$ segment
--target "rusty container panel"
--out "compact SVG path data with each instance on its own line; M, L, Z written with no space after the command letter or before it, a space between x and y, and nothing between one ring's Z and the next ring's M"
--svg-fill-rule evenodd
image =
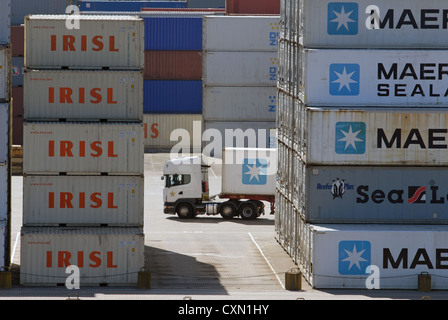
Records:
M182 50L174 51L164 51L154 50L145 52L144 80L202 80L202 51L186 51Z
M141 228L123 228L113 227L107 228L85 227L22 227L21 232L20 283L25 286L42 285L47 286L64 285L68 276L66 269L70 264L79 267L80 286L115 285L138 285L138 273L144 266L144 235Z
M192 149L196 152L200 152L201 144L202 130L201 132L202 115L198 114L144 114L144 132L145 150L170 150L175 147L180 148Z
M24 142L23 146L24 158L24 174L53 174L64 173L77 175L88 174L98 174L103 173L113 175L138 175L143 174L144 146L143 141L143 124L121 123L101 123L59 122L55 123L43 122L25 122L24 127Z
M143 226L143 200L144 190L143 177L139 176L37 176L25 175L24 181L23 226L58 226L62 225L73 226L132 226L136 227Z
M142 121L143 117L143 76L141 71L110 71L52 70L26 70L24 77L25 86L24 103L24 120L37 120L41 121L62 119L71 120L93 121L97 120Z
M90 16L86 15L79 18L79 29L68 29L66 25L67 15L30 15L25 18L25 68L57 68L66 67L72 69L83 68L100 69L104 68L115 69L142 69L144 62L144 20L135 16Z
M11 54L10 48L6 46L0 46L0 102L4 102L9 101L10 97L10 88L12 79L11 72L11 57L10 52Z
M280 14L280 0L226 0L226 14L250 14L248 15L255 14Z
M13 57L24 56L24 27L23 25L19 25L17 26L10 26L10 31L11 45L12 55Z

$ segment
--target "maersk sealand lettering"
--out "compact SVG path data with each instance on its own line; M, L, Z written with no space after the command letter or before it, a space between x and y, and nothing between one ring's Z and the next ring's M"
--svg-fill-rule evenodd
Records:
M415 269L418 265L425 266L429 269L448 269L448 264L445 263L448 262L448 249L444 248L439 248L435 250L435 268L434 264L425 248L421 248L417 249L410 266L408 266L409 254L409 248L402 248L397 258L395 260L389 248L383 248L383 269L389 269L389 263L392 269L398 269L400 266L404 269Z
M370 201L377 204L381 204L387 200L390 204L405 204L404 195L405 191L401 189L394 189L387 192L380 189L376 189L370 194L369 189L371 188L367 185L360 185L356 190L358 195L356 199L356 203L362 204L366 204ZM428 186L431 191L431 196L429 200L429 204L444 204L446 199L448 199L448 193L445 197L441 197L438 193L440 187L432 185L434 186ZM417 203L425 203L425 201Z
M422 149L447 149L448 145L442 142L446 141L446 137L442 135L448 133L448 129L428 129L427 140L426 144L419 129L415 128L410 129L407 137L403 134L401 129L396 129L392 135L389 140L383 128L377 128L377 148L379 149L383 148L383 142L387 149L393 148L395 143L395 148L402 148L406 149L413 145L419 146ZM403 147L401 144L402 138L406 138Z
M408 9L401 10L401 14L397 9L397 15L395 9L389 9L384 16L382 20L381 17L378 22L380 29L400 29L408 26L414 29L448 29L448 9L422 9L419 14L414 14L412 10ZM377 16L373 16L373 12L370 18L367 19L378 18ZM418 23L417 19L418 15L420 18L420 23ZM395 25L395 20L397 22Z

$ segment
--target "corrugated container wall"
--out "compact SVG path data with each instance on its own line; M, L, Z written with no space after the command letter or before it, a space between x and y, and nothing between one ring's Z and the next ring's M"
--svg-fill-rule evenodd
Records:
M11 0L0 0L0 6L2 9L0 12L0 45L5 45L10 43L10 33L9 29L10 27L11 5Z
M24 39L24 27L25 26L22 25L18 26L11 26L10 28L10 32L12 56L15 57L21 56L22 58L24 55L24 46L25 48Z
M225 8L225 0L188 0L187 3L187 8Z
M202 80L202 51L193 51L177 50L167 51L156 50L152 51L145 51L144 80Z
M7 228L8 228L7 224L9 224L5 221L0 221L0 261L5 262L8 260L7 256L9 251L7 248L8 245L6 240L8 236L8 232Z
M8 162L9 152L9 139L10 119L10 103L0 103L0 163Z
M24 126L23 169L24 174L56 174L63 172L70 174L95 174L106 173L114 175L138 175L143 174L144 145L143 141L144 135L143 124L113 123L63 122L54 123L42 122L26 122Z
M86 11L90 11L111 12L115 11L120 12L138 12L145 8L187 8L187 1L78 1L78 5L81 12Z
M446 2L435 0L423 1L417 0L397 1L379 0L372 3L367 1L359 0L348 2L335 2L331 0L326 0L317 2L312 0L302 0L298 7L285 7L295 12L288 12L291 16L296 15L297 22L284 25L289 27L286 32L301 35L290 39L306 47L315 48L404 48L412 49L421 48L447 48L448 44L445 40L447 25L446 15L448 7ZM344 16L345 21L340 20Z
M166 150L174 147L183 149L184 150L193 150L193 152L201 152L201 143L202 133L201 129L202 118L201 114L144 114L144 127L145 131L144 135L145 147L146 151L161 149Z
M202 50L202 16L194 17L176 17L162 16L160 17L145 17L145 50Z
M357 106L361 105L366 107L391 106L413 106L448 107L448 91L446 81L448 77L448 50L354 50L304 49L299 82L301 91L300 97L304 103L310 106Z
M243 119L254 121L276 121L277 90L275 86L269 87L213 87L207 86L203 88L203 117L208 120L235 121L240 121Z
M23 87L12 87L13 111L12 137L12 145L23 145L23 116L24 112L23 107Z
M5 46L0 46L0 102L5 102L9 101L10 97L11 75L11 52L9 47Z
M202 82L199 80L144 80L144 105L143 107L144 113L191 114L200 114L202 111Z
M26 54L25 61L25 68L57 68L66 67L71 69L84 68L99 69L103 68L118 69L143 69L144 55L142 46L144 42L144 23L142 18L127 16L79 16L80 29L66 29L66 16L33 15L27 17L25 23Z
M280 0L226 0L226 14L245 14L249 15L254 14L280 14Z
M203 57L203 79L204 85L209 86L276 86L277 80L277 71L278 65L277 52L206 52Z
M10 191L9 187L10 179L8 162L0 162L0 199L1 203L0 210L0 223L1 221L5 221L9 218L8 215L9 207L8 205L10 197ZM1 242L1 237L0 240ZM2 249L1 247L0 250Z
M275 195L277 165L277 154L276 149L265 149L261 148L255 149L231 148L227 148L223 150L222 179L222 193L228 195L236 194L239 195Z
M203 50L208 51L235 51L239 52L246 51L273 51L277 52L278 48L278 42L280 26L280 20L278 16L204 16L203 21Z
M24 191L23 220L23 226L58 226L62 225L73 226L129 226L137 227L143 225L143 177L137 176L42 176L38 175L34 176L26 175L24 179Z
M73 0L41 0L37 1L33 0L11 0L11 25L19 25L24 24L24 20L25 16L35 14L50 14L54 15L65 14L68 6L73 4Z
M108 228L50 227L22 227L20 241L21 245L20 256L21 265L20 272L20 285L55 285L64 284L67 278L66 269L70 264L78 267L80 272L80 286L99 285L103 284L112 285L135 285L138 281L138 273L144 266L144 235L141 228Z
M128 121L142 121L143 113L143 75L141 71L111 71L47 70L36 70L28 69L25 74L25 83L24 110L25 120L58 120L62 119L71 120L98 120L105 119L109 121L115 120Z

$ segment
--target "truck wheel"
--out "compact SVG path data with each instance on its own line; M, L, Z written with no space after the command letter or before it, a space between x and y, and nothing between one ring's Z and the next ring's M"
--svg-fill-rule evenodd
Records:
M224 219L231 219L237 214L235 205L230 202L226 202L222 204L219 209L219 212Z
M254 204L249 202L246 202L241 205L239 209L239 213L240 217L244 220L253 220L257 218L258 216L258 212Z
M179 218L186 219L190 219L194 217L195 216L194 211L191 205L187 203L180 203L176 208L177 216L178 214Z

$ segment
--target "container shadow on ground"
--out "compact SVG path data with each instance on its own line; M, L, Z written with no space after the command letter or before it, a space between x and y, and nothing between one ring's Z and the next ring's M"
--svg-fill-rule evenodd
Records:
M275 226L275 221L273 220L258 218L254 220L244 220L240 218L228 219L224 219L220 217L209 217L203 216L190 219L182 219L175 216L170 216L165 219L181 223L194 223L200 221L200 223L218 224L219 223L233 223L247 225L264 225L268 226L270 225Z
M174 293L180 295L189 294L193 291L202 290L206 290L208 295L227 295L228 293L220 282L220 276L216 269L213 265L197 261L194 257L149 246L145 246L144 250L145 258L145 268L151 272L151 289L139 289L137 284L126 286L82 286L82 277L81 280L81 288L77 290L69 290L63 286L20 286L20 265L14 263L11 267L12 277L12 289L0 290L0 298L15 298L20 299L37 297L36 298L48 297L51 298L67 298L71 295L76 295L79 299L86 298L94 298L97 294L106 295L121 295L125 297L127 294L132 295L148 295L149 300L152 294L164 294L171 295Z

